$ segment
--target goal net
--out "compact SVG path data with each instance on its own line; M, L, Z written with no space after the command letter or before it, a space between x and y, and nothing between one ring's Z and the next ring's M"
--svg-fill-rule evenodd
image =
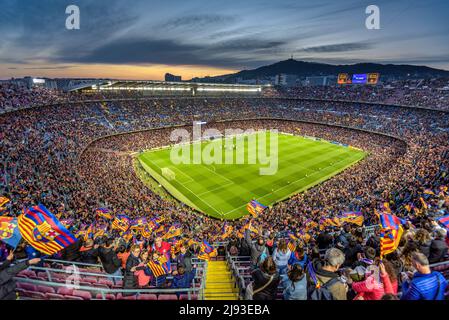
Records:
M167 168L163 168L161 169L162 175L163 177L170 181L175 179L176 178L175 174L171 169Z

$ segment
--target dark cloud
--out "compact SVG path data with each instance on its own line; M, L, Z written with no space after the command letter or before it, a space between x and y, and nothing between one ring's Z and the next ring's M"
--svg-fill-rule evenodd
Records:
M73 68L72 66L44 66L40 67L26 67L22 69L29 70L61 70Z
M287 44L286 42L282 41L277 41L257 39L245 38L233 39L235 40L224 41L214 45L213 47L218 50L235 51L246 50L269 49L280 47Z
M236 21L236 16L225 15L213 14L199 14L197 15L191 15L169 19L167 22L162 25L162 28L198 28L207 26L212 25L215 27L232 23Z
M229 52L244 51L248 53L259 50L268 49L281 46L284 42L243 39L236 41L225 42L212 46L207 45L187 44L171 40L137 39L131 39L126 38L113 41L90 51L78 51L64 50L58 53L58 58L59 62L70 63L89 63L112 64L158 64L189 65L202 65L228 67L244 64L249 64L256 65L256 63L264 61L260 59L250 59L229 54ZM223 56L227 51L228 55Z
M362 50L366 50L372 48L372 44L371 43L361 42L354 42L352 43L344 43L327 45L317 46L305 48L298 50L298 52L315 53L323 53L344 52L357 51Z

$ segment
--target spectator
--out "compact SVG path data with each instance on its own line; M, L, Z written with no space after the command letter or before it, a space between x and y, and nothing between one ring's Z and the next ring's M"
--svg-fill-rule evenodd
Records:
M275 262L270 255L262 262L260 267L252 272L253 286L253 300L273 300L276 298L276 294L280 279Z
M92 239L88 239L83 246L82 245L79 251L80 251L80 261L84 263L93 264L97 264L98 262L98 251L99 245L97 244L94 245L94 241Z
M138 287L141 288L148 286L151 280L151 275L150 275L146 272L149 254L149 252L145 250L142 250L140 254L140 258L139 263L135 269L134 275L137 277Z
M291 253L291 255L288 261L288 265L293 266L297 264L299 264L304 270L308 262L308 257L303 247L298 245L295 251Z
M403 292L400 300L444 300L444 295L447 284L446 280L441 273L434 271L430 271L429 262L427 258L423 253L417 252L412 254L412 263L417 271L410 281L408 275L403 274Z
M282 281L282 287L284 288L283 293L284 300L307 300L307 282L304 271L300 264L294 264L291 269L288 273L288 277Z
M13 250L12 252L11 250L7 257L5 262L0 265L0 300L17 300L17 295L15 291L16 285L14 278L17 274L23 270L27 269L31 265L35 265L41 262L41 258L35 258L17 263L11 266L14 256Z
M357 295L354 300L380 300L384 296L385 292L382 280L381 279L379 267L375 265L370 265L366 270L365 276L365 280L357 282L352 281L351 277L347 277L348 281L346 282L350 285Z
M110 279L115 283L122 277L121 266L121 262L117 255L117 244L113 245L115 239L109 238L103 246L99 248L99 257L103 267L104 271L110 275Z
M430 246L429 255L429 263L433 264L439 262L447 255L448 251L448 246L445 240L447 232L447 231L441 228L438 228L436 232L436 236L434 240L433 239Z
M268 250L266 246L265 247L265 242L263 238L259 237L256 242L257 243L253 243L250 234L250 230L246 228L244 236L246 244L250 249L250 253L252 265L253 268L258 268L259 264L263 262L268 255Z
M286 274L288 265L288 262L290 258L292 253L291 252L288 248L287 246L287 242L285 239L281 239L278 244L278 245L274 251L272 256L275 263L277 267L278 273L281 275Z
M315 272L316 279L321 286L332 280L334 282L327 288L331 294L334 300L347 300L348 286L343 280L338 273L338 271L343 264L345 260L345 256L341 250L335 248L331 248L326 251L324 258L324 264L322 264L320 260L313 261L311 266L313 270L308 270L308 277L309 275L308 286L310 292L317 284L310 278L311 272Z
M398 290L398 280L397 278L398 274L393 265L390 261L386 260L384 261L379 263L380 274L385 293L385 295L392 294L396 296L397 296Z
M139 258L141 251L140 247L138 245L134 245L131 247L130 254L127 259L126 266L124 272L123 285L124 289L136 289L138 286L138 280L135 274L137 266L139 266L142 262ZM123 295L133 295L133 293L126 293Z

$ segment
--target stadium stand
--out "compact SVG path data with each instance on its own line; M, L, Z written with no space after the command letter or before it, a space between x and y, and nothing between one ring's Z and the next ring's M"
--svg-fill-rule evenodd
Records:
M11 299L11 287L21 299L122 300L248 299L253 288L252 299L315 299L326 296L317 284L332 283L327 290L334 299L378 300L383 298L441 300L448 298L447 281L449 277L448 236L442 218L449 214L449 119L447 95L439 90L446 82L428 82L422 83L393 83L397 90L382 88L296 88L269 98L242 97L156 98L128 99L126 92L123 99L116 99L119 93L98 96L70 95L49 91L34 91L2 85L0 111L0 161L2 168L0 195L11 200L4 205L4 216L18 217L23 209L41 203L78 237L76 242L50 257L45 257L23 241L16 247L14 259L9 253L11 248L2 241L0 254L2 283L1 299ZM269 128L341 142L369 151L369 156L354 167L315 187L273 206L247 224L246 220L228 222L234 231L223 241L222 222L203 215L181 204L145 188L133 169L133 154L142 150L169 144L167 133L173 126L188 126L199 119L218 129L237 127ZM127 239L111 226L110 219L98 214L98 208L107 208L107 215L125 214L133 219L144 216L165 227L180 225L182 235L158 244L163 234L156 233L146 238L136 233ZM393 251L380 258L386 236L379 228L379 214L407 220L401 227L403 233ZM167 257L172 267L161 276L148 266L154 253ZM364 221L363 225L337 222L342 212L359 212ZM207 241L214 244L215 254L204 258ZM94 224L106 226L99 235L88 228ZM25 265L20 260L42 258ZM129 253L137 247L139 254L132 257Z

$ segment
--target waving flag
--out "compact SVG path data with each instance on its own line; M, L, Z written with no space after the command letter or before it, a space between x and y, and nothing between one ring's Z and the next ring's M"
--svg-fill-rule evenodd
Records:
M264 210L268 207L255 200L251 200L247 205L247 209L250 214L255 217L256 217L264 211Z
M84 237L84 241L87 241L88 239L93 238L94 231L94 227L93 224L90 224L88 228L83 232Z
M147 239L151 237L152 231L149 227L148 224L144 226L140 231L141 235L145 238L147 238Z
M182 240L176 240L172 242L172 245L170 250L172 255L176 255L179 251L180 252L181 247L183 247L184 243L184 241Z
M156 218L152 218L148 223L148 225L149 229L154 230L158 228L159 227L159 223L156 220Z
M122 214L118 214L114 219L112 223L112 229L117 229L123 231L121 232L126 232L129 228L130 222L130 218L127 216Z
M4 206L4 205L10 201L11 200L3 196L0 196L0 207Z
M113 218L113 216L109 213L109 209L105 208L99 208L97 209L96 210L96 217L100 217L108 220L112 220Z
M380 239L380 252L381 258L390 253L395 251L399 245L400 240L402 236L403 232L402 224L406 222L402 219L401 219L394 215L388 214L381 214L380 217L381 230Z
M166 234L161 238L165 239L170 239L174 237L180 236L182 233L182 228L180 224L176 224L172 226L168 229L168 230Z
M145 217L141 217L136 219L135 219L130 222L130 228L133 230L142 230L148 223L147 218Z
M438 222L442 224L445 228L449 230L449 215L447 215L436 219Z
M339 217L339 219L341 222L345 222L355 224L359 226L362 226L364 222L364 217L362 212L358 211L356 212L346 212L342 214L343 215Z
M3 196L0 196L0 207L2 207L7 203L11 200Z
M422 205L422 209L428 210L426 209L428 209L428 205L427 204L423 198L424 197L420 197L419 199Z
M5 213L6 211L6 207L3 206L10 201L8 198L1 196L0 197L0 215Z
M217 249L210 245L208 241L204 240L203 241L200 248L200 254L198 255L198 259L209 261L212 258L217 256L218 254Z
M157 260L159 261L150 260L147 265L150 269L152 273L156 278L167 274L171 272L171 269L170 260L165 257L166 256L162 256Z
M4 242L5 243L14 248L16 248L22 238L22 237L18 228L18 223L17 218L9 217L0 217L0 241Z
M248 222L244 225L242 229L244 234L244 231L247 229L249 229L251 233L252 232L256 234L259 234L259 232L252 224L250 220L249 222Z
M294 252L295 251L297 246L296 241L297 240L292 240L288 242L287 247L291 252Z
M399 245L399 243L403 233L403 229L400 225L397 230L386 229L382 229L381 231L380 238L380 255L382 259L385 255L386 255L395 251Z
M48 211L46 207L40 204L40 205L26 209L18 218L18 227L23 238L33 247L37 250L47 255L52 255L58 252L76 242L77 240L58 220L53 214Z
M233 226L232 226L227 223L225 223L222 228L222 232L221 239L224 240L229 237L232 233L233 229L234 229Z
M390 206L389 202L384 202L382 206L383 211L387 212L385 213L390 213L392 212Z

